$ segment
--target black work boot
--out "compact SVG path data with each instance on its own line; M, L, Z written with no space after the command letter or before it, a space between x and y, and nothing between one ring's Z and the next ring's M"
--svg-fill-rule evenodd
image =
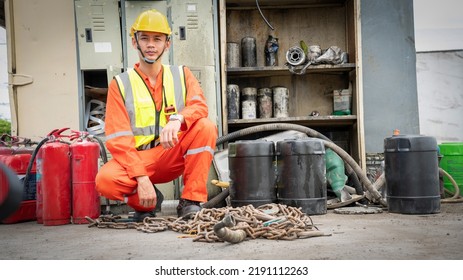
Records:
M142 211L135 211L133 218L135 222L143 222L143 220L147 217L156 217L156 212L160 212L161 210L161 205L164 199L164 197L163 195L155 185L152 186L154 187L156 194L157 200L155 208L151 211L144 212Z
M182 218L186 219L192 216L201 210L200 202L184 199L183 198L179 200L179 203L177 207L177 211L178 217L182 217Z

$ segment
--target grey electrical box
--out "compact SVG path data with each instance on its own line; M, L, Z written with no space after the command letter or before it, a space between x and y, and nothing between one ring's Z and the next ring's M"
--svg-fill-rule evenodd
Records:
M75 0L75 7L80 65L81 70L100 69L107 69L111 72L119 72L118 69L122 69L123 61L121 37L121 30L120 25L118 0Z
M170 54L172 64L179 64L188 66L200 83L206 98L209 109L209 118L216 123L218 117L217 113L216 76L215 56L214 15L213 1L202 1L196 0L190 1L172 0L168 1L167 14L168 18L171 23L172 33L172 44Z
M169 1L168 12L168 16L171 22L172 34L173 32L172 41L173 47L171 51L171 55L173 64L181 64L193 66L214 66L214 22L212 1L185 1L173 0Z

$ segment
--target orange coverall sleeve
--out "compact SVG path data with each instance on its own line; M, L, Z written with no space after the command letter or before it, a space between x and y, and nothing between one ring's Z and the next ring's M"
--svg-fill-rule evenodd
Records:
M182 126L181 130L186 131L193 123L199 119L208 117L208 109L205 97L201 88L198 81L189 68L185 66L184 69L185 76L185 80L187 92L185 107L180 113L184 118L184 122L185 122Z

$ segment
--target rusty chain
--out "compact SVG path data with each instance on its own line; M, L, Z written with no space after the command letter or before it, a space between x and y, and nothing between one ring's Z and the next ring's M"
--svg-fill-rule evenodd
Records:
M263 205L256 208L252 205L242 206L243 207L204 208L187 221L183 219L170 216L166 217L146 217L143 222L129 222L131 221L120 222L121 216L106 215L102 215L97 219L86 218L89 222L89 227L123 229L135 229L147 233L154 233L169 230L185 234L183 237L192 237L194 242L224 242L214 234L213 226L218 223L227 215L232 215L237 223L231 230L245 230L248 239L252 239L263 238L271 240L292 240L320 236L329 236L318 230L308 215L302 212L300 208L279 204L272 203Z

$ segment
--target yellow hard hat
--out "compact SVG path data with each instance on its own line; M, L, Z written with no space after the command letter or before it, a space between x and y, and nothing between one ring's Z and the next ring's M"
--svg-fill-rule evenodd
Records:
M133 24L130 33L131 37L133 37L134 33L138 31L142 31L155 32L163 33L169 36L171 35L171 30L168 23L167 18L161 13L155 9L151 9L143 12L139 15Z

